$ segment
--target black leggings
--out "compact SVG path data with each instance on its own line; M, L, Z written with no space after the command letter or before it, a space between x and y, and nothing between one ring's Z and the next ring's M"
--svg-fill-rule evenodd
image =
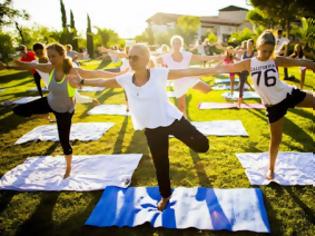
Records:
M41 77L39 73L37 72L36 71L33 75L34 79L38 92L41 97L43 97L43 94L40 82L41 81Z
M242 73L241 71L239 78L240 78L239 89L239 98L243 98L244 87L245 83L247 80L249 73L247 71L243 71Z
M171 190L169 174L169 158L168 154L169 146L169 135L171 134L184 143L193 150L197 152L207 152L209 148L209 141L206 136L201 133L188 121L184 117L179 120L175 120L170 126L164 127L160 127L152 129L146 128L145 133L155 167L156 173L157 178L161 196L165 198L169 197L171 194Z
M27 117L37 114L46 114L50 112L53 112L56 118L59 138L63 151L64 155L68 155L72 154L72 148L70 144L70 134L72 115L73 117L74 112L70 113L66 112L67 113L59 113L52 110L48 103L47 97L43 97L34 101L24 104L16 106L13 110L15 114L20 116Z

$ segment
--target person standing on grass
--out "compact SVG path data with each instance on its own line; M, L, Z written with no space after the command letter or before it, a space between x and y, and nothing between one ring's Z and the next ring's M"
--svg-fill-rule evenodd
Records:
M243 102L243 97L245 82L246 84L249 73L248 71L244 71L240 73L239 94L238 103L238 107L240 107ZM245 50L242 56L241 55L241 60L245 60L254 57L254 41L251 39L250 39L246 41L245 45Z
M276 56L287 56L288 45L290 41L289 39L283 36L283 31L279 29L277 32L277 35L275 39L276 41L275 48L275 52ZM287 67L284 67L284 80L289 80L288 71Z
M195 55L190 52L183 50L184 45L184 41L182 37L178 35L174 35L170 40L171 52L166 54L158 59L157 57L157 63L165 65L169 69L185 69L189 68L190 64L193 62L197 62L202 63L206 61L209 61L218 59L218 56ZM186 92L191 88L206 93L210 92L211 90L210 86L206 83L198 78L182 78L178 80L173 81L174 91L177 101L177 106L187 119L186 96Z
M20 45L17 49L20 53L20 58L19 60L23 62L31 62L37 59L34 52L32 51L28 51L27 47L24 45ZM35 84L36 84L37 89L40 96L43 97L43 94L40 82L41 80L41 78L37 71L33 69L31 70L30 70L33 76Z
M257 50L257 56L250 59L247 59L235 64L221 65L217 67L217 72L222 73L226 72L233 73L243 71L248 71L251 75L254 87L265 105L267 110L267 115L269 123L269 127L271 135L269 149L269 165L267 175L267 179L272 180L275 174L275 165L280 143L282 138L284 117L288 109L296 107L315 108L315 98L313 94L309 94L286 84L279 79L278 67L283 67L302 66L315 71L315 63L309 60L298 59L294 59L283 57L279 57L273 58L273 53L275 49L276 40L272 32L268 30L266 30L259 36L256 44Z
M290 58L299 59L306 59L304 55L303 48L301 44L296 44L294 48L294 52L290 55ZM300 67L301 74L300 85L300 89L303 89L305 80L306 68L307 67Z
M154 164L158 183L161 196L161 200L157 203L157 208L162 211L168 203L172 193L169 174L169 134L180 140L196 152L207 152L209 148L209 140L193 126L174 105L170 103L166 92L167 80L177 80L184 77L210 75L214 73L214 68L197 68L183 69L153 68L149 68L150 53L148 48L144 45L140 44L135 44L129 51L128 59L131 67L134 73L128 73L113 79L104 80L100 79L95 80L91 79L82 79L78 76L74 76L70 79L75 86L79 87L83 85L92 86L102 86L108 88L123 88L127 94L130 112L133 125L136 130L144 130L148 145L150 149Z
M73 68L72 63L70 58L66 57L66 50L61 44L55 43L47 46L48 57L51 64L38 64L38 63L15 61L18 67L21 68L32 70L36 69L49 74L49 78L48 87L49 93L47 97L43 97L28 103L17 106L13 108L14 113L20 116L27 117L34 115L39 115L46 114L50 112L54 113L57 122L57 126L60 143L62 147L66 162L66 168L64 178L67 178L70 174L71 170L72 152L72 148L70 142L70 134L71 122L75 109L75 100L76 88L72 86L69 80L69 75L73 74L77 74L83 77L98 78L106 77L108 78L116 76L120 74L102 71L90 71L77 68ZM3 69L3 65L0 65L0 69Z

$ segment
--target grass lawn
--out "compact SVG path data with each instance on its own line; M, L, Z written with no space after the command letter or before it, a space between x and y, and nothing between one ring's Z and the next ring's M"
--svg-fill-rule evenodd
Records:
M206 95L191 90L188 95L188 115L190 120L199 121L223 119L241 119L250 137L209 137L210 143L210 151L205 154L196 154L175 139L170 139L170 174L173 187L180 186L192 187L197 186L224 188L251 188L244 170L234 154L241 152L263 152L268 150L269 136L269 131L264 110L198 110L197 106L200 102L211 101L224 101L221 95L222 91L214 91ZM84 227L84 223L101 195L103 191L85 192L26 192L0 191L0 235L106 235L110 236L117 235L190 235L232 235L228 232L200 231L195 229L177 230L157 229L151 228L148 224L134 228L92 228ZM132 179L132 186L157 186L153 165L143 132L134 131L130 119L117 116L88 116L87 111L93 106L78 104L73 122L106 121L117 123L100 140L89 142L73 142L74 154L144 153L144 155ZM264 194L265 202L273 235L315 235L315 188L310 186L301 186L285 187L272 184L268 186L259 186ZM24 134L39 125L47 124L47 120L32 118L21 118L14 115L9 107L0 107L0 176L4 175L7 171L22 163L27 157L42 155L54 155L63 154L60 145L52 142L44 142L30 143L14 146L14 142ZM291 109L285 119L283 141L280 147L281 151L314 152L314 117L312 109ZM36 92L26 91L35 86L32 76L28 72L8 71L0 71L0 102L11 100L24 96L37 95ZM90 93L84 93L97 97L101 103L114 104L120 104L124 102L124 97L121 89L107 89L102 92ZM315 76L311 71L307 71L305 89L313 90L315 82ZM84 68L94 69L99 67L100 61L86 61L82 64ZM299 68L290 68L289 72L299 78ZM249 232L238 232L237 235L256 235ZM213 83L214 77L206 77L206 81ZM298 82L289 82L298 85ZM284 72L281 67L280 73Z

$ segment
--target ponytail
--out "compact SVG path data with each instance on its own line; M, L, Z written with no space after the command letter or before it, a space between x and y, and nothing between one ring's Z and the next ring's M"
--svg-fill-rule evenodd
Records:
M70 71L73 67L72 63L72 59L68 57L66 57L65 59L64 57L63 64L63 71L65 74L69 74Z

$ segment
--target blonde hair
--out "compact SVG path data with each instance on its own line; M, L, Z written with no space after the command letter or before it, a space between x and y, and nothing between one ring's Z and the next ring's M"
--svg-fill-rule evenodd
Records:
M257 50L261 45L268 44L274 46L275 46L276 42L275 37L272 31L270 30L265 30L258 38L256 44Z
M73 67L72 63L72 59L66 56L66 51L63 45L62 45L58 43L52 43L45 48L48 50L55 50L59 55L64 57L63 64L63 71L65 74L69 74L70 71Z
M234 55L233 56L233 51L230 55L228 51L231 50L235 49L231 46L227 46L229 47L226 47L225 54L224 52L225 57L232 59L233 59Z
M182 36L178 35L175 35L171 37L170 41L170 45L172 46L175 40L180 40L182 47L184 46L184 40Z

